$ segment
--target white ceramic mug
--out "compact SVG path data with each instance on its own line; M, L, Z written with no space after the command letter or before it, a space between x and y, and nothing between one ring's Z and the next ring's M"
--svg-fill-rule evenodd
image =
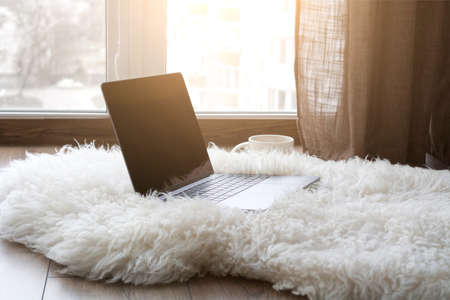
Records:
M256 135L249 137L248 141L239 144L232 149L232 152L235 152L246 149L253 151L276 151L289 152L293 150L294 146L294 140L291 136L277 135L272 135L267 134L263 135Z

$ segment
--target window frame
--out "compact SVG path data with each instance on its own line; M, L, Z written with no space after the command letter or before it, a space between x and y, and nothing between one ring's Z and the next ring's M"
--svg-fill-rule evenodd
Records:
M117 80L117 73L124 77L138 77L144 75L166 74L166 36L167 0L135 0L131 1L117 0L105 0L106 20L106 80ZM108 112L92 111L41 111L16 112L0 111L0 144L17 142L17 139L11 137L8 131L16 132L16 137L22 137L24 141L34 143L39 141L31 132L33 127L46 128L50 126L60 126L60 128L49 128L46 132L51 135L55 131L57 135L66 134L79 135L83 133L95 137L96 124L103 124L109 117ZM297 120L297 112L245 112L231 111L227 112L197 111L196 114L202 123L213 128L216 120L218 124L228 124L232 127L236 120L242 120L241 125L254 124L251 120L266 120L274 126L271 130L262 133L276 133L278 125L280 134L292 134L292 123ZM77 132L76 128L67 128L61 125L61 121L65 120L69 123L76 123L81 119L90 120L88 124L92 124L92 130ZM246 136L244 132L254 133L256 128L242 128L242 137ZM120 51L120 57L115 57L116 51ZM20 125L20 120L24 120L25 127ZM151 25L152 30L143 30ZM284 122L271 122L275 120L286 121ZM145 31L146 39L141 37ZM147 55L151 51L152 55Z

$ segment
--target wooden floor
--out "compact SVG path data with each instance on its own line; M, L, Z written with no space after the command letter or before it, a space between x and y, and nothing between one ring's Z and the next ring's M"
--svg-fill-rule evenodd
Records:
M62 276L57 273L58 266L41 255L33 253L21 245L0 240L0 299L43 299L47 300L96 299L308 299L304 297L297 297L287 292L276 292L271 288L271 284L259 281L228 277L224 278L207 277L203 278L195 278L186 283L178 283L161 286L142 286L138 287L122 284L106 284L102 282L92 282L73 277ZM0 168L7 166L11 160L24 158L26 152L54 152L55 147L24 147L0 146Z

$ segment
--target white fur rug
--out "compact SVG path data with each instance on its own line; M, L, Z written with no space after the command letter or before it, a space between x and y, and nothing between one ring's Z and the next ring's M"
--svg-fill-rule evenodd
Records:
M222 208L202 200L170 199L167 204L151 197L143 198L133 192L124 162L118 149L108 150L85 146L80 149L66 148L56 154L28 155L27 160L15 161L0 173L0 237L21 243L65 266L64 272L94 280L101 279L139 284L167 283L186 280L198 274L233 275L266 280L274 283L274 289L291 289L294 293L307 295L312 299L450 299L450 171L435 171L390 164L386 161L371 162L359 159L334 162L300 154L286 154L229 153L219 149L210 149L210 155L216 172L280 174L309 174L322 176L319 188L314 191L300 191L281 198L267 212L247 214L236 209Z

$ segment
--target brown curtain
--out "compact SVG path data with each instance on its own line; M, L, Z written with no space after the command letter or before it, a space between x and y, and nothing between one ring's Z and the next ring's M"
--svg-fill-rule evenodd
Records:
M295 67L298 105L298 127L300 138L306 151L326 159L343 159L353 156L386 158L394 162L423 165L427 146L430 113L435 103L450 102L450 1L376 0L297 0L296 49Z

